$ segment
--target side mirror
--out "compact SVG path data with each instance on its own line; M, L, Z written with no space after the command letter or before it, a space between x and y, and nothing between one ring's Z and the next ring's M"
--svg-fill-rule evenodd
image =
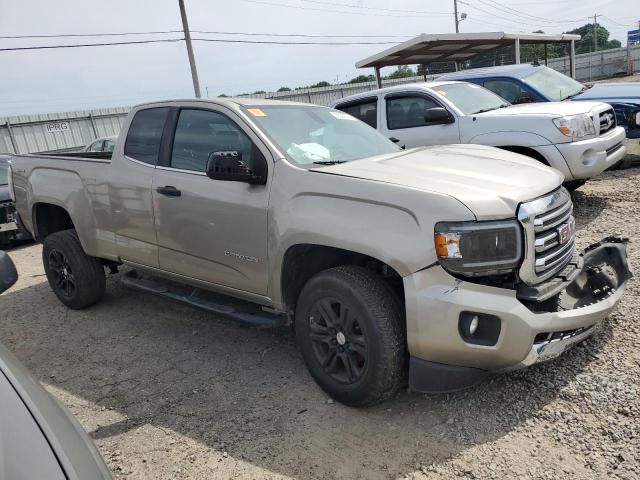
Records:
M427 108L424 113L424 119L426 123L431 124L448 124L454 122L454 118L445 108L441 107Z
M243 161L241 152L234 151L212 152L208 159L206 170L206 174L209 178L217 180L242 182L252 184L265 184L267 179L266 170L266 164L259 162L254 163L264 164L264 168L257 168L262 171L256 171Z
M0 251L0 293L4 292L17 282L18 276L15 266L12 260L4 251Z
M529 95L523 95L514 103L519 104L534 103L534 98Z

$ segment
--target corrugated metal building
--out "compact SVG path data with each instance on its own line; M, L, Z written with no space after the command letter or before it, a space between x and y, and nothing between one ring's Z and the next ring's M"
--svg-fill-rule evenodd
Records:
M129 108L115 108L86 111L4 117L0 117L0 152L9 153L27 153L49 151L67 151L81 148L97 138L115 135L119 133Z

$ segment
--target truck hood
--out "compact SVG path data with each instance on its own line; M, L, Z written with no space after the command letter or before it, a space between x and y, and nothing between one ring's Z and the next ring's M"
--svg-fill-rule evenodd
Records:
M604 105L600 102L583 101L585 102L547 102L512 105L508 107L495 110L475 115L479 117L507 116L514 116L514 121L521 117L517 116L529 115L557 117L567 115L574 115L584 113L589 113L595 109L601 109Z
M318 167L310 170L319 173L344 176L392 184L408 188L447 195L455 198L467 206L479 220L514 217L519 203L539 197L559 187L565 178L561 173L527 157L492 147L477 145L448 145L416 148L394 154L363 159L330 166Z
M631 103L640 103L640 84L637 82L618 82L614 83L604 83L594 84L588 89L573 98L575 100L598 100L607 102L616 101L621 101Z

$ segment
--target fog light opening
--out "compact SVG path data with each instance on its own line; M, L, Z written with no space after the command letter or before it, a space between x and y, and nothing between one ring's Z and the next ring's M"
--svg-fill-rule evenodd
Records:
M487 346L492 346L497 343L501 329L501 321L497 316L475 312L460 312L458 328L460 335L464 342L471 344Z

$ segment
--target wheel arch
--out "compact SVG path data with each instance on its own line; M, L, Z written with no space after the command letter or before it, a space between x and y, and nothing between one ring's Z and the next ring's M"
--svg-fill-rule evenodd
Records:
M362 266L376 273L389 283L404 306L404 287L401 275L390 265L374 257L355 251L317 244L304 243L290 246L285 252L281 266L279 283L280 291L279 299L283 310L289 313L294 312L297 300L305 284L316 274L327 269L345 265Z
M37 241L42 242L48 236L59 231L70 229L74 229L75 225L69 213L65 207L56 204L43 202L37 202L32 207L32 214L33 236Z
M546 158L539 152L533 148L525 146L511 145L507 145L505 146L498 146L498 148L523 155L534 159L550 167L550 164Z

